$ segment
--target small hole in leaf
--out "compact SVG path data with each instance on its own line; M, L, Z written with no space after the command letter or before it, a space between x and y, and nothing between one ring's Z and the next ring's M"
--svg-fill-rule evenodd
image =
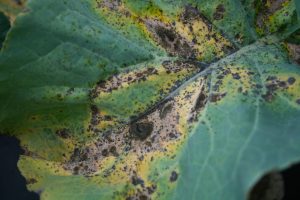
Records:
M290 167L282 171L281 173L283 177L284 181L284 188L285 192L283 200L300 199L300 189L299 185L300 179L300 163L293 165Z
M273 171L263 176L254 186L250 192L248 200L282 200L284 195L284 186L283 179L282 175L278 172L277 171Z
M254 186L250 192L248 200L287 200L300 199L299 181L300 179L300 162L284 170L280 171L274 171L267 174L262 177Z

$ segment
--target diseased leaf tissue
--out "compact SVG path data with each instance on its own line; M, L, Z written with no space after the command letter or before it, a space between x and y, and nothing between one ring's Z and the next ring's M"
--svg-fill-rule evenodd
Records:
M247 199L248 191L263 174L274 169L282 169L300 160L300 81L299 50L300 6L297 0L201 0L149 0L145 1L131 0L29 0L26 5L24 1L0 0L0 9L11 21L12 27L3 44L0 57L0 133L17 136L20 140L25 153L18 162L18 166L28 183L28 189L37 192L44 200L141 199L215 199L234 200Z

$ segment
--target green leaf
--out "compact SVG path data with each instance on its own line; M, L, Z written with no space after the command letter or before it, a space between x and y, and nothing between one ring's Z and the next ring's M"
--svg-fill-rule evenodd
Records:
M300 71L296 54L298 39L297 1L279 1L272 5L267 0L259 4L254 0L239 1L231 0L198 1L164 0L141 1L127 0L122 1L100 0L65 1L52 0L30 0L25 11L18 16L6 38L0 57L0 133L16 136L25 150L18 163L19 168L26 179L30 190L40 193L41 199L52 200L149 198L154 199L245 199L253 186L265 173L277 169L283 169L300 160L299 132L300 108Z

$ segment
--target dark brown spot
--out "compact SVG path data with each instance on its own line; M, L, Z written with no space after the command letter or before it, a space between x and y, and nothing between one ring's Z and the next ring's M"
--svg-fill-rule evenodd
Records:
M159 115L161 119L165 118L170 111L171 113L173 105L170 103L168 104L163 106L161 110L160 109L160 114Z
M190 47L189 43L176 32L173 28L166 25L151 21L151 22L148 23L148 27L150 31L154 33L155 38L159 44L167 50L169 54L173 56L177 55L181 56L185 58L190 58L194 57L194 50Z
M135 122L130 125L130 129L129 131L131 135L132 136L137 139L141 140L145 140L148 136L150 136L153 130L153 123L151 122Z
M289 77L288 80L289 85L291 85L295 83L296 79L293 77Z
M140 178L136 176L133 176L131 179L131 183L136 186L137 185L144 185L144 181Z
M194 111L198 111L202 108L203 108L207 101L207 97L204 92L203 90L205 89L202 89L202 90L198 97L196 101L196 103L193 109Z
M139 200L148 200L149 198L145 195L141 195L140 197L139 195Z
M76 165L73 169L73 174L76 175L79 173L80 168L77 166Z
M70 134L71 136L70 131L71 130L64 128L62 129L60 129L56 131L56 135L57 135L62 138L65 139L70 138Z
M213 15L214 20L219 20L223 19L224 15L225 9L223 4L219 4L216 9L215 13Z
M272 92L268 91L267 93L262 95L262 98L266 100L267 102L271 102L274 98L274 96Z
M170 179L169 177L170 182L174 182L178 179L178 175L177 172L173 171L171 173Z
M75 148L73 154L71 156L71 158L70 158L72 162L79 162L84 161L88 159L88 156L86 152L79 150L81 149Z
M211 94L209 99L211 103L212 102L216 102L219 101L224 97L226 96L226 93L215 93Z
M117 150L115 146L112 146L109 151L112 155L117 156L118 156Z
M233 73L232 76L233 78L239 80L241 78L239 74L237 73Z
M185 23L189 22L190 21L198 18L200 14L199 10L196 8L189 5L188 4L185 8L184 12L181 15L181 20Z
M101 156L107 157L109 153L110 152L106 149L104 149L105 150L102 150L101 154L103 155Z
M284 81L279 81L278 84L279 87L283 88L287 88L287 83Z
M29 178L31 179L26 179L26 183L28 184L32 184L37 183L37 180L33 178Z

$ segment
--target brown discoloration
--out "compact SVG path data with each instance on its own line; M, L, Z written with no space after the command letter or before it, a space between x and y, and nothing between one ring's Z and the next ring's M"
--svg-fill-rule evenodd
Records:
M135 175L131 177L131 182L134 186L141 185L143 186L144 185L144 181L139 177L136 175Z
M60 129L56 131L56 135L57 135L62 138L65 139L71 138L70 137L71 133L69 129L65 128L61 129Z
M159 115L161 119L165 118L169 112L171 112L173 106L172 103L168 103L162 107L160 113L160 115Z
M300 65L300 45L292 44L288 43L287 46L291 60L295 62L299 65Z
M215 103L219 101L226 96L226 93L212 93L209 97L210 102L211 102Z
M130 125L130 127L129 132L132 137L140 140L144 140L151 135L151 134L153 130L153 123L149 122L141 122L139 123L135 122Z
M233 79L239 80L241 78L239 74L237 73L233 73L232 75Z
M253 6L255 7L257 11L256 16L256 26L260 29L261 29L266 33L270 33L271 31L267 25L266 26L266 21L267 23L269 17L273 15L274 13L282 8L283 3L284 3L290 0L256 0L255 2L254 0Z
M295 83L296 79L292 77L290 77L286 80L281 80L275 76L268 76L266 80L265 89L266 87L266 92L261 95L263 99L267 101L267 102L271 102L275 98L277 89L278 90L285 90L289 88L289 87Z
M105 93L111 92L118 89L123 85L121 84L130 84L143 81L146 81L149 76L154 75L158 75L158 70L152 67L150 67L140 70L136 70L131 73L114 75L110 77L106 80L102 80L98 81L95 87L91 90L89 95L91 99L94 99L98 97L101 92L107 92Z
M181 21L185 23L185 24L190 22L191 21L196 20L200 17L204 19L204 16L202 15L201 14L197 8L190 6L192 5L187 5L184 10L184 11L180 16Z
M189 72L197 72L201 71L205 68L204 64L198 63L194 61L189 60L185 61L178 60L174 61L166 61L162 63L163 67L165 68L167 73L177 73L183 70L187 70Z
M215 20L219 20L223 19L225 11L225 8L223 4L219 4L216 8L216 9L213 15L213 19Z
M186 58L194 58L195 56L195 52L188 42L176 32L176 31L171 25L163 24L162 22L154 20L147 20L146 22L146 26L149 31L153 35L155 40L164 48L173 56L180 56Z
M196 101L196 103L193 109L194 111L199 112L205 105L207 101L207 96L205 91L204 90L205 88L203 87L200 94L199 95Z
M151 196L155 191L156 191L157 187L156 185L151 185L147 187L146 187L142 185L143 186L139 188L136 193L132 195L127 197L126 200L148 200L152 199Z
M90 110L91 108L91 117L90 124L88 128L88 131L94 131L98 128L96 128L99 123L100 123L102 116L101 118L100 112L97 106L95 105L91 105Z
M107 8L114 11L117 11L121 5L121 1L119 0L97 0L96 3L97 3L97 7L100 8Z
M26 184L33 184L37 183L37 180L33 178L29 178L31 179L26 179Z

